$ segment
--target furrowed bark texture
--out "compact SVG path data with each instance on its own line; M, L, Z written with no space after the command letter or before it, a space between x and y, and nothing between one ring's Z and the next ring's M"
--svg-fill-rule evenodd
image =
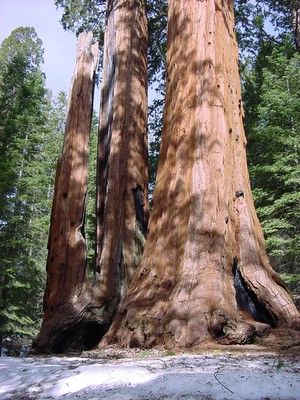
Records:
M162 345L169 347L197 345L210 338L216 338L223 343L244 343L252 341L255 335L270 331L270 326L299 327L299 314L282 279L271 269L265 249L263 235L256 214L251 193L245 153L246 140L243 125L243 110L238 69L238 51L235 35L232 1L214 0L169 0L166 101L163 134L157 178L153 200L154 205L149 224L149 232L144 253L137 273L128 291L113 324L101 343L147 347Z
M105 46L99 138L97 174L97 234L95 280L95 301L99 306L98 314L102 316L104 324L109 327L118 305L134 275L144 244L148 220L148 177L147 106L147 22L144 2L137 0L107 0L107 18L105 36Z
M92 33L81 33L78 40L76 67L72 80L62 156L58 161L57 167L48 246L47 273L47 280L44 298L44 315L41 329L33 344L33 348L37 351L45 351L58 352L62 351L67 347L72 347L72 342L85 343L86 328L85 319L85 309L89 304L91 299L86 270L86 246L84 234L85 205L87 189L87 175L89 140L92 113L94 78L99 56L98 44L92 44Z

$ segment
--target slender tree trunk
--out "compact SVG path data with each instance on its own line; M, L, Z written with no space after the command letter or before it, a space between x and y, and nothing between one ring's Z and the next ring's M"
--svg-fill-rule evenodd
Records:
M156 184L153 199L154 206L149 225L149 232L144 253L137 273L126 295L118 313L102 344L115 343L124 346L138 346L149 347L162 344L169 347L180 346L193 346L212 338L217 338L223 343L249 343L262 329L267 331L273 326L300 327L300 316L284 283L271 267L266 254L263 236L256 214L251 193L245 153L246 140L243 127L243 110L238 69L238 51L235 35L232 1L212 0L170 0L168 22L167 81L163 135Z
M98 288L94 301L102 307L103 323L109 327L119 303L134 275L144 244L148 220L148 180L147 101L147 21L144 0L108 0L104 50L104 64L97 169L97 233L95 278Z
M91 300L91 295L88 283L86 269L86 247L84 231L85 206L87 187L87 174L89 139L92 113L94 77L98 62L98 43L92 45L92 33L81 33L78 40L76 67L72 81L62 157L58 160L57 167L48 246L47 273L47 280L44 298L44 314L42 326L39 334L32 345L37 350L59 352L68 347L72 347L72 342L84 345L87 328L85 322L85 311Z
M294 38L297 50L300 51L300 1L298 0L292 0L290 1L291 7L292 19L294 35Z

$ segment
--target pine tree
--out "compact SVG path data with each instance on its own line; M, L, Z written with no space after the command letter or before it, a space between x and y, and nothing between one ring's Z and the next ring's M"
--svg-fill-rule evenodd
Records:
M0 191L1 212L0 221L1 252L0 259L1 278L0 289L0 307L1 333L5 335L35 335L39 327L42 313L42 300L46 278L45 265L52 198L53 194L55 165L62 146L66 110L66 93L60 92L55 100L47 91L41 67L43 50L41 42L32 28L18 28L2 44L0 54L1 65L0 74L0 89L1 117L0 126L1 138L0 142L1 154L0 162L2 169Z
M47 102L44 76L40 68L43 58L42 44L33 28L18 28L1 44L0 55L0 152L1 156L0 167L2 171L0 181L0 274L1 278L0 287L0 330L2 334L13 333L35 333L34 324L37 318L36 309L41 292L40 267L35 261L40 250L37 241L40 227L35 221L37 210L34 204L38 204L40 186L37 182L40 165L40 154L43 133L45 129L45 110Z
M274 49L262 71L262 83L260 91L261 100L257 108L257 121L248 134L251 138L251 149L249 158L251 179L258 213L260 217L266 238L266 245L272 260L277 270L282 273L299 273L298 265L300 252L299 243L299 230L300 174L299 163L300 93L298 84L300 77L300 60L298 52L290 56L291 51L287 51L288 45L283 45Z

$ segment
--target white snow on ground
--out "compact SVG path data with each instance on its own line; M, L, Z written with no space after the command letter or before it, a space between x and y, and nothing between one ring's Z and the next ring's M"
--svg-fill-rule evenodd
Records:
M300 359L288 358L281 360L280 356L251 354L222 354L204 355L151 356L121 359L62 357L39 358L41 357L20 358L4 357L0 359L0 400L11 399L15 400L46 399L123 400L192 399L205 400L279 400L300 400Z

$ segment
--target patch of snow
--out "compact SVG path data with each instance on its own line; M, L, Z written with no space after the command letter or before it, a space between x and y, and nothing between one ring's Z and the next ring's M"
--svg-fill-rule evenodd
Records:
M151 400L164 399L177 400L181 399L226 400L300 400L300 360L288 359L281 360L275 356L263 355L250 355L212 354L210 355L187 355L163 357L151 357L115 360L82 358L78 357L58 357L42 358L38 357L22 358L14 358L6 357L0 358L0 400L60 399L105 400L111 399L126 400Z

